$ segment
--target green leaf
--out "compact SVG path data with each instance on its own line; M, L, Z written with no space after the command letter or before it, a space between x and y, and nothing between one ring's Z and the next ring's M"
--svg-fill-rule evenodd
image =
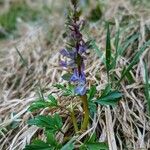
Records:
M74 86L70 84L68 84L67 88L65 85L59 84L55 84L54 87L58 87L57 88L62 90L63 92L63 96L74 96L75 95L74 90Z
M148 109L150 115L150 84L149 84L148 71L147 66L144 62L145 76L145 97L147 101Z
M94 101L94 97L97 91L96 90L96 86L95 85L91 87L87 93L88 99L88 103L91 117L95 114L97 109L96 110L97 107Z
M116 106L118 102L123 95L123 94L118 91L112 91L110 92L106 95L97 99L95 102L99 104L104 105Z
M51 95L49 95L48 98L48 100L40 100L33 102L30 106L28 110L32 112L36 110L38 110L42 108L53 107L57 107L57 100Z
M91 117L93 117L93 116L97 111L97 107L94 101L90 100L91 101L88 101L89 108Z
M55 150L50 146L49 145L49 144L44 142L44 141L39 140L35 140L34 142L33 140L33 143L29 145L25 145L27 146L23 149L26 150Z
M52 106L58 106L57 101L54 96L50 94L49 96L48 94L48 101L51 107Z
M127 81L128 79L129 84L131 84L135 82L133 77L132 76L130 72L127 72L126 75Z
M96 86L94 86L96 85L92 86L88 92L88 98L89 100L93 99L96 93Z
M81 145L80 150L110 150L108 148L108 144L104 142L100 142L96 139L99 139L97 138L95 133L89 138L88 136L87 140L86 138L83 144Z
M108 80L109 78L109 72L111 69L111 44L110 35L109 22L107 22L107 32L106 45L106 65Z
M102 92L101 97L105 97L111 90L111 85L109 84L107 84L105 88Z
M102 142L96 142L92 143L88 143L86 144L87 150L109 150L108 145L106 143Z
M118 29L117 33L116 33L114 45L115 45L115 55L112 61L112 65L111 63L112 69L115 69L117 60L119 55L118 49L119 45L120 35L120 30Z
M67 81L70 81L70 79L72 75L73 74L67 73L63 75L62 78Z
M44 101L45 100L38 100L40 101L33 102L30 106L28 110L32 112L36 110L40 110L38 109L49 107L49 103Z
M54 84L53 86L57 88L62 90L66 90L66 89L65 85L59 84Z
M63 125L62 120L58 114L56 114L52 116L48 116L40 115L38 116L33 119L28 120L28 124L31 125L35 125L42 128L47 129L45 130L53 133L54 133L60 130L62 126Z
M89 17L88 17L90 21L95 22L101 19L102 13L102 12L101 8L99 4L97 4L97 6L93 9L91 10L90 15Z
M60 148L61 144L60 144L56 141L55 136L53 133L47 131L46 134L46 139L47 137L46 141L47 143L56 148Z
M73 144L74 139L71 139L70 141L63 146L60 150L74 150L74 142Z

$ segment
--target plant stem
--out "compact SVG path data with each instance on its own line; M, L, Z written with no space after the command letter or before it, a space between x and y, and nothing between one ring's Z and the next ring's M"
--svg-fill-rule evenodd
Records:
M84 117L83 122L81 126L81 131L86 130L89 123L89 111L88 104L87 95L86 94L82 96L81 97L81 98L83 105Z
M74 129L76 133L77 133L79 129L78 128L77 122L73 108L70 112L72 121L73 123Z

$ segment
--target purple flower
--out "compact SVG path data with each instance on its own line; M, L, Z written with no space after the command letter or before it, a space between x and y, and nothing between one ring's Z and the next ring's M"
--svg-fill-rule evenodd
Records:
M85 45L81 45L79 48L78 53L82 55L82 54L86 52L87 48Z
M80 76L79 73L77 69L74 69L74 72L71 78L70 77L70 81L75 82L85 83L86 82L86 78L84 72L81 71L81 72Z
M66 68L67 67L67 63L64 61L60 61L59 65L60 63L60 67L61 66Z
M83 71L82 70L80 76L79 73L77 69L74 69L74 72L70 79L70 81L74 82L78 82L84 84L86 83L86 79L85 75Z
M60 53L63 57L66 57L66 61L62 61L60 62L61 66L71 69L72 69L73 73L69 81L73 83L76 85L75 89L75 93L80 95L84 95L86 92L86 77L84 72L85 68L84 62L86 59L86 52L88 48L87 42L84 41L83 36L81 32L85 24L85 21L83 20L80 21L76 7L74 2L76 1L77 2L76 0L72 0L72 3L74 6L74 13L72 17L68 16L68 21L67 23L69 31L67 32L68 38L67 46L66 48L61 50Z
M75 50L70 50L62 49L60 52L61 55L68 58L73 59L75 58L76 54Z
M75 82L77 83L77 87L75 89L75 93L80 95L84 95L86 92L86 79L85 74L82 70L80 74L79 75L78 69L74 69L74 72L70 79L70 81Z
M86 92L86 84L84 85L78 85L75 89L75 93L80 95L84 95Z

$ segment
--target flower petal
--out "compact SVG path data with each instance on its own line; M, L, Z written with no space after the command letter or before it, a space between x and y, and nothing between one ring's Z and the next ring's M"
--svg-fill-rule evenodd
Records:
M66 68L67 66L67 62L63 61L61 61L59 62L60 66L61 66Z
M70 79L70 81L77 82L75 81L79 81L79 77L77 69L74 69L74 72Z
M86 85L80 85L75 88L75 93L80 95L84 95L86 92Z

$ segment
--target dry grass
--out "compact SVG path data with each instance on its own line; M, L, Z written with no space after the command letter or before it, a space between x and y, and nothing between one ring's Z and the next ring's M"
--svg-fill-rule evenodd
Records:
M58 13L60 9L59 5L56 5L57 8L49 19L48 26L44 24L33 27L28 32L19 39L12 42L1 44L0 57L0 117L0 150L20 150L28 143L29 143L34 136L38 136L40 138L44 138L43 136L37 127L29 127L25 122L31 117L33 117L31 113L27 111L30 103L36 100L37 96L36 91L40 83L44 96L48 93L59 93L52 85L57 82L62 82L61 75L65 72L58 66L59 58L59 54L58 50L62 48L64 44L62 37L64 24L62 16ZM112 109L99 106L97 113L92 121L88 131L84 133L78 138L79 142L86 134L90 135L95 132L98 134L100 141L108 141L110 150L122 150L148 150L150 147L150 122L146 110L146 103L143 90L144 74L143 61L146 60L150 71L150 64L149 60L150 51L148 48L141 57L139 62L132 71L132 75L135 82L131 84L124 82L121 84L121 88L124 93L124 97L117 107ZM133 26L126 25L125 30L121 35L122 41L128 36L137 31L141 33L142 37L136 44L136 48L133 52L132 46L129 47L125 55L119 58L117 62L117 68L113 71L120 77L122 67L130 62L130 59L137 50L149 36L150 33L145 32L145 25L150 26L150 21L149 10L139 6L133 7L130 2L125 0L118 1L114 1L110 1L105 9L103 16L103 18L115 20L116 24L120 23L125 16L130 16L129 22L133 22ZM86 75L87 73L89 86L95 83L98 85L98 90L102 90L107 83L106 72L103 64L94 52L91 52L87 66ZM90 24L89 30L90 36L95 38L99 46L103 50L105 46L105 31L103 23ZM71 127L70 120L68 116L60 112L62 114L65 121L63 128L63 132L68 132ZM23 64L15 49L16 46L25 59L28 65L28 70ZM60 101L61 105L67 106L70 101ZM57 136L61 142L63 137L60 132ZM41 113L54 113L44 109ZM47 43L47 34L50 34L51 39ZM112 36L115 32L115 28L112 29ZM82 114L82 110L79 103L79 110Z

